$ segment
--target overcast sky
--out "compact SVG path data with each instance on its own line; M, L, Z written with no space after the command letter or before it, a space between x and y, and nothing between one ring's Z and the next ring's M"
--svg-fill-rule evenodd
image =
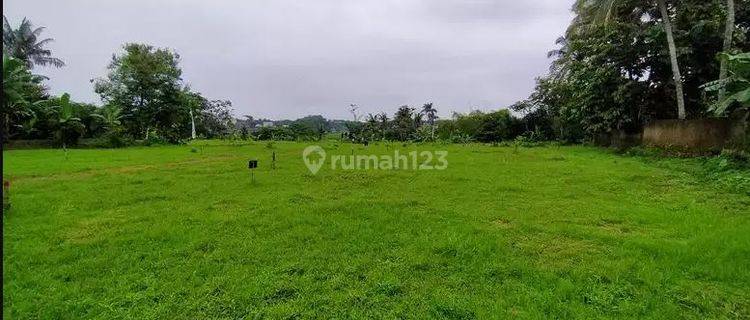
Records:
M554 40L563 33L572 17L570 11L572 0L220 0L4 0L4 13L15 27L25 15L37 26L48 27L43 36L57 39L49 48L68 65L60 69L36 67L35 72L47 75L53 93L69 92L76 101L99 102L89 79L103 76L113 53L120 52L123 42L141 42L174 49L181 55L184 81L210 99L230 99L238 117L247 114L275 119L294 118L314 114L343 119L351 118L346 107L352 103L360 105L363 113L385 111L392 113L401 105L421 106L424 102L433 101L444 118L453 111L486 110L502 108L528 96L534 87L534 78L547 72L549 61L545 53L554 48Z

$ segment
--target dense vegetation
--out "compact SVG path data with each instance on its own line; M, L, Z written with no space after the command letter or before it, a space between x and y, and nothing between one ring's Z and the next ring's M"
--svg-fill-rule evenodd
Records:
M224 137L234 132L234 121L231 102L226 100L209 100L185 85L179 65L179 55L172 50L157 48L143 44L125 43L122 53L114 55L108 67L108 75L94 81L94 89L101 97L104 104L100 106L72 101L67 93L58 97L49 95L43 83L45 78L31 73L35 66L64 66L64 61L51 56L51 52L43 47L53 39L37 40L44 28L36 28L26 19L15 29L5 18L3 32L3 82L4 96L2 113L3 125L3 142L12 139L52 139L61 145L73 145L81 138L97 138L102 146L124 146L136 139L175 143L192 137L192 126L195 126L196 135L209 138Z
M539 79L536 91L529 99L516 105L517 110L536 118L539 130L550 138L573 141L616 130L638 131L641 125L653 119L669 119L681 117L681 112L689 118L712 117L717 110L720 115L739 107L748 107L748 100L721 108L715 108L717 94L701 90L705 84L719 78L722 63L718 56L723 51L727 54L750 51L750 1L740 0L735 7L733 1L719 0L689 0L676 2L629 0L580 0L574 8L576 16L565 35L558 40L560 48L549 53L554 59L549 75ZM740 73L749 66L737 64L732 72ZM728 3L736 9L736 17L730 14ZM750 83L743 82L744 88L750 88ZM678 64L671 63L673 57Z

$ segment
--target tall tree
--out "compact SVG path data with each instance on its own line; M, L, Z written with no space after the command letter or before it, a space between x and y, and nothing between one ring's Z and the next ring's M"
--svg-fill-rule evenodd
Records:
M732 44L735 26L735 11L734 0L727 0L727 15L723 43L723 52L728 54L732 47ZM728 72L728 63L727 59L721 59L720 66L720 70L719 81L723 81L727 78ZM718 100L722 102L725 98L726 90L723 86L718 93Z
M657 0L658 5L660 10L664 27L666 33L669 50L670 59L676 91L676 95L678 112L678 118L682 120L686 118L685 100L684 96L682 78L678 62L677 55L676 46L673 33L671 20L665 0Z
M686 119L685 97L683 90L683 83L677 56L677 52L669 9L665 0L656 0L662 20L663 27L666 34L668 49L676 93L677 109L679 119ZM577 7L581 9L588 9L594 11L598 21L609 22L611 17L620 4L625 4L632 5L628 1L620 0L577 0Z
M222 137L226 137L233 133L235 128L235 119L233 115L232 101L226 100L205 100L203 107L203 110L200 116L202 125L208 138Z
M45 47L54 40L51 38L39 39L45 28L43 27L34 28L33 24L28 19L24 18L18 28L13 29L6 17L3 15L3 53L23 61L30 70L35 65L45 66L50 65L57 67L61 67L66 64L60 59L52 56L52 52Z
M3 56L3 76L2 80L3 96L3 105L0 111L0 116L2 116L3 126L2 130L3 138L7 140L11 134L11 130L25 119L33 116L30 106L42 97L43 90L39 84L41 79L31 73L22 61L11 57Z
M416 131L416 127L414 119L413 114L414 109L406 105L400 107L396 113L393 120L396 137L394 137L400 141L406 141L412 138L413 135Z
M434 108L433 103L425 103L422 108L421 113L427 117L427 123L430 125L431 129L431 137L434 141L435 129L435 122L438 117L437 116L437 110Z
M378 125L379 124L378 120L378 116L376 114L368 113L365 123L365 128L367 132L368 139L378 139L376 138L382 136L382 132L378 129L380 129Z
M388 116L386 112L382 112L378 114L377 113L376 117L379 122L379 131L381 135L380 139L386 139L390 127L389 124L389 120Z
M349 107L349 112L352 114L354 123L355 122L359 122L360 116L360 115L358 112L359 106L356 104L350 104Z
M181 76L182 72L179 66L179 55L168 49L155 48L149 45L132 43L124 45L124 54L114 55L108 68L109 72L106 78L95 79L95 90L105 103L120 106L123 111L123 124L125 128L131 135L148 137L151 132L158 131L162 137L174 142L186 137L189 133L189 109L184 103L183 89Z

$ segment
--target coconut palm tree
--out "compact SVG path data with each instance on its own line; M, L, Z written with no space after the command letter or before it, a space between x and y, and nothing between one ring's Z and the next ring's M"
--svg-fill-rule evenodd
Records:
M43 27L34 28L33 24L28 19L24 18L18 28L14 29L10 24L5 16L3 16L3 54L16 58L25 62L27 67L30 69L35 65L45 66L50 65L57 67L61 67L65 65L63 61L52 56L52 52L44 47L54 40L52 38L38 39L45 28Z
M723 52L728 54L731 49L733 37L735 26L735 11L734 0L727 0L727 17L723 42ZM727 78L728 74L728 63L727 59L721 59L720 66L720 72L719 81L723 81ZM723 87L719 90L718 95L719 101L723 101L727 90Z
M358 112L359 106L356 104L350 104L349 107L349 111L353 116L354 122L359 122L360 116L360 115Z
M420 113L425 115L427 118L427 122L430 126L431 128L431 137L434 141L435 125L435 121L438 117L437 116L437 110L433 107L433 103L426 103L428 104L424 104Z
M427 121L429 125L434 125L435 121L438 117L437 116L437 110L434 108L432 103L426 103L428 104L424 104L420 113L427 117Z
M105 126L108 131L117 130L121 125L122 109L115 105L106 105L100 109L100 116L101 116Z
M662 18L662 22L667 38L667 42L671 66L676 89L676 95L678 114L679 119L684 120L686 116L685 104L682 79L677 57L676 47L669 10L665 0L655 0ZM597 21L609 22L612 13L623 0L578 0L576 6L580 9L591 10L597 17Z

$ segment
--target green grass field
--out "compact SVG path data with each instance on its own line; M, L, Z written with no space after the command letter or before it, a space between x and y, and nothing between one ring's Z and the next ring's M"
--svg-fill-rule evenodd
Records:
M191 319L288 318L441 318L445 319L526 318L749 318L750 308L750 195L730 192L676 168L693 163L689 159L672 166L586 147L511 148L476 145L372 145L368 147L322 142L329 154L389 154L394 150L449 150L449 168L444 171L349 171L324 169L314 176L303 166L302 143L276 143L277 169L270 169L271 152L264 143L199 142L193 146L150 147L115 150L70 150L67 160L62 150L17 150L4 152L4 176L11 179L12 210L3 217L4 314L9 318ZM260 158L255 184L251 185L247 159Z

